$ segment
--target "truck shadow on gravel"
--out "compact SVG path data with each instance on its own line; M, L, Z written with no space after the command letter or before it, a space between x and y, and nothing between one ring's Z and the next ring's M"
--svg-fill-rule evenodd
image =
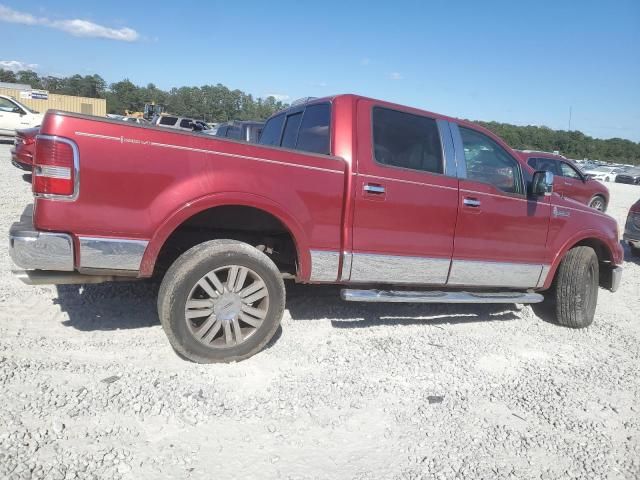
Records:
M335 328L367 328L386 325L424 325L459 324L488 321L504 321L517 320L521 318L515 305L509 304L428 304L376 303L346 302L340 299L340 286L308 286L291 283L287 285L287 307L294 321L310 321L324 319L331 319L331 325Z
M69 318L62 324L82 331L109 330L144 328L159 325L156 304L157 293L159 289L159 283L154 281L134 281L113 283L78 285L57 285L58 296L54 301Z
M473 322L518 320L520 316L515 306L509 304L505 305L478 304L470 305L436 304L394 304L350 303L340 299L340 287L334 286L303 285L287 282L287 306L293 321L309 321L330 319L333 328L366 328L384 325L417 325L460 324ZM69 318L62 324L83 331L147 328L159 325L156 304L159 281L135 281L114 283L79 285L57 285L58 296L54 301ZM276 342L280 332L271 340L270 345Z

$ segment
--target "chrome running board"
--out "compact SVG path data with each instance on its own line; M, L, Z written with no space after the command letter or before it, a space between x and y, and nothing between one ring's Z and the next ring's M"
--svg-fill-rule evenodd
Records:
M341 289L341 296L342 300L357 302L379 302L402 303L456 303L460 304L475 303L537 303L542 302L544 298L541 294L525 292L493 292L489 293L456 291L397 291L375 290Z

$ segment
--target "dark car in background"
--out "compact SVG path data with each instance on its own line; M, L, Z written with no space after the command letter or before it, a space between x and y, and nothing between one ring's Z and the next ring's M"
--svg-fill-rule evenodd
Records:
M528 165L536 171L549 171L557 177L554 186L554 191L565 197L567 197L588 205L597 210L605 212L609 202L609 190L601 183L591 179L572 161L560 155L544 152L523 150L518 152Z
M626 222L624 235L623 237L624 241L628 243L631 249L631 253L635 256L640 256L640 199L630 208Z
M619 183L632 184L640 184L640 168L632 168L620 173L616 177L615 182Z
M231 139L245 141L251 143L258 143L265 122L251 121L231 121L220 124L215 131L210 133L209 131L203 133Z

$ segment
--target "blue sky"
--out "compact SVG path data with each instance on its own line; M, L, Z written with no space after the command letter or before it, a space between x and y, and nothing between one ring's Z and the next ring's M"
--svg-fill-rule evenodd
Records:
M154 83L161 88L220 83L261 96L276 94L288 101L305 96L319 96L346 92L363 94L459 117L568 129L569 107L573 110L571 127L600 138L620 137L640 141L640 0L506 1L340 1L304 2L300 1L92 2L73 0L50 2L0 0L0 62L32 63L40 74L98 73L110 83L126 77L138 84Z

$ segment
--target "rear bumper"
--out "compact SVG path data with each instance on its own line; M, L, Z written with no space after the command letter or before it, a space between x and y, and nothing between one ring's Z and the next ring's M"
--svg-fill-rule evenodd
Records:
M32 216L33 208L30 204L24 211L19 221L14 223L10 228L9 237L10 246L9 251L12 261L21 268L29 270L43 270L74 271L74 265L73 239L70 234L54 232L42 232L34 229Z

